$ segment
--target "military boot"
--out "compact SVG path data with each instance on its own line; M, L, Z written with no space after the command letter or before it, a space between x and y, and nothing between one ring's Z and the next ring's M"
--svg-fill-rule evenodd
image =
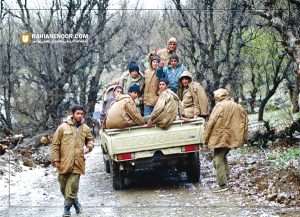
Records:
M70 217L71 215L70 208L72 207L73 201L74 200L69 199L65 199L64 204L64 210L63 217Z
M81 205L78 201L78 198L75 198L73 202L73 205L75 209L77 214L78 214L82 213L82 209Z

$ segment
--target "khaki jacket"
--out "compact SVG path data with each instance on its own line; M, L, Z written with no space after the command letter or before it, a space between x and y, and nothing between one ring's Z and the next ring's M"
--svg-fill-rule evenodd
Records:
M135 84L136 84L140 86L140 88L142 88L144 84L144 75L140 72L137 78L132 78L129 72L129 70L127 70L123 72L120 77L115 80L111 82L106 85L106 88L111 86L114 85L118 85L122 87L123 87L124 93L128 93L128 88Z
M205 135L204 133L205 142L209 148L219 148L223 147L230 148L242 147L247 136L248 130L248 118L246 113L242 106L232 101L227 90L223 89L218 89L214 93L216 104L211 114L205 129Z
M180 104L178 96L172 91L169 89L164 90L159 96L159 98L156 105L155 106L153 111L152 111L150 119L152 120L153 124L155 124L164 129L165 129L169 128L172 124L172 122L176 120L176 116L178 115L179 111Z
M61 174L70 173L68 172L79 174L84 174L85 172L84 146L92 150L94 146L93 136L92 136L90 128L85 124L83 124L78 128L75 126L71 118L70 118L60 125L55 132L51 147L51 157L52 163L56 161L60 161L60 167L58 171Z
M158 56L160 56L161 60L162 61L164 62L164 66L168 66L169 62L169 58L171 53L168 49L169 48L162 48L164 49L159 49L157 53Z
M130 87L134 85L134 84L139 85L139 86L141 90L144 84L144 76L140 73L139 73L137 78L132 78L129 72L130 71L125 71L121 76L121 81L120 79L119 85L123 87L124 91L124 93L128 93L129 86Z
M111 107L108 112L105 124L105 127L109 129L114 128L124 128L133 126L138 125L144 125L144 120L140 113L138 111L136 107L135 103L130 96L126 94L127 95L118 95L116 98L115 102Z
M195 116L205 116L209 115L209 107L208 98L205 91L204 87L202 87L199 83L192 81L192 75L189 71L184 71L181 75L179 79L178 90L178 94L179 98L182 102L183 112L184 116L188 118L192 118ZM191 81L188 87L184 88L181 81L182 81L182 77L187 77L185 76L190 77Z
M144 105L153 106L155 106L157 102L159 96L158 91L159 93L159 80L157 76L156 78L156 71L152 69L147 69L145 72L145 79L144 94L143 99Z

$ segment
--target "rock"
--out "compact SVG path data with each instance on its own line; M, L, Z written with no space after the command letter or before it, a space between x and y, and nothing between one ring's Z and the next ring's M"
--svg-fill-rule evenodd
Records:
M23 163L24 166L30 167L34 167L35 165L33 160L31 159L25 159Z
M284 199L288 198L286 197L288 196L284 193L279 193L277 197L276 202L281 203L285 200Z
M50 144L51 142L51 136L49 135L43 135L40 139L40 143L41 145Z
M257 163L255 159L249 158L251 159L247 159L245 163L247 165L252 165Z
M248 193L248 195L253 195L257 194L257 191L255 189L251 189Z
M274 184L275 183L271 183L268 187L267 191L270 193L272 193L273 188Z
M46 167L50 165L51 163L51 158L50 156L51 148L48 144L48 146L43 146L38 148L32 156L33 160L38 164L42 164Z
M275 200L277 197L277 193L272 193L274 194L270 194L267 196L267 200L271 201L275 201Z
M8 147L8 146L1 144L0 145L0 155L1 155L5 154Z
M262 193L263 196L267 196L268 194L268 193L265 189Z

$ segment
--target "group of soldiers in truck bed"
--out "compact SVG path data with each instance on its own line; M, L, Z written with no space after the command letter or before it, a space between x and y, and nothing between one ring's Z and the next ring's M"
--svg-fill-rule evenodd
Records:
M101 114L101 120L104 124L104 128L123 128L138 125L144 125L146 121L149 128L154 124L162 128L167 129L177 117L185 121L192 118L201 117L208 117L208 99L204 89L200 84L193 81L192 75L180 61L179 56L176 54L177 42L176 38L170 38L167 43L167 48L155 50L149 56L149 63L150 67L142 74L138 65L136 62L130 62L128 66L128 71L124 72L121 78L109 85L116 85L113 91L113 96L107 99L104 103L103 110ZM122 89L122 92L117 92Z

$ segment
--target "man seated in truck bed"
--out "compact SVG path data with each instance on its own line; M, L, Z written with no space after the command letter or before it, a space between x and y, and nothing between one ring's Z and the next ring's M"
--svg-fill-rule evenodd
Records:
M157 126L162 128L165 129L169 128L176 119L177 115L181 115L179 98L173 91L169 89L169 83L167 79L160 79L159 86L160 94L157 103L154 108L147 123L147 127L151 127L153 123L154 124L158 125Z
M104 127L108 129L117 128L124 128L139 125L144 125L144 120L140 113L138 111L135 104L134 100L139 96L140 92L140 87L135 84L129 88L128 93L129 94L121 95L117 96L115 102L111 107L108 112Z

